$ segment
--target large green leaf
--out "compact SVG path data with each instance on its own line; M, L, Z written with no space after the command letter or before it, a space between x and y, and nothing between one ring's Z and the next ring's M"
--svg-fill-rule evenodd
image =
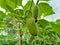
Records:
M43 19L39 20L38 21L38 26L44 28L46 28L47 25L48 27L49 23L49 22Z
M31 1L28 1L26 5L24 6L23 7L23 8L25 11L30 9L31 3L32 2L32 6L31 9L34 5L34 2Z
M18 6L22 6L22 0L7 0L7 5L8 5L14 9L14 8Z
M39 0L42 1L50 1L48 0Z
M9 0L2 0L4 1L0 1L1 2L2 2L0 5L0 6L6 10L7 11L11 11L15 8L15 4ZM13 6L12 7L12 5L13 5Z
M11 1L13 0L3 0L1 1L0 2L0 6L6 10L7 11L13 11L15 7L16 9L17 5L16 2L15 4L16 0Z
M18 6L22 6L22 0L10 0L13 2Z
M58 19L57 18L56 23L60 25L60 19Z
M51 22L52 30L52 31L56 31L60 36L60 25L56 24L53 22Z
M39 13L40 17L43 13L45 15L43 16L47 16L50 15L55 14L55 13L52 8L48 3L45 3L41 2L40 4L39 2L40 14Z
M7 0L6 2L8 6L14 9L16 6L16 4L10 0Z
M17 7L17 6L21 6L22 4L22 0L0 0L0 6L5 9L7 10L11 10Z

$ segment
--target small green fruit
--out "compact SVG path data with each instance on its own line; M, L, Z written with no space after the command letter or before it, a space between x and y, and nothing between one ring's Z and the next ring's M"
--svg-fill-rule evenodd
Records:
M37 28L36 24L34 20L34 18L31 18L27 20L27 24L29 31L31 35L36 36L37 34Z
M32 10L33 14L34 19L35 17L35 22L37 20L39 9L37 5L33 8L33 12Z

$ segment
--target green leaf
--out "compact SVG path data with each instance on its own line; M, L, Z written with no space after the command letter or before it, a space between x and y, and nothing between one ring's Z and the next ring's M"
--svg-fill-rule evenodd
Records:
M1 28L6 29L6 21L0 21L0 29L3 29Z
M40 17L43 13L45 15L43 16L47 16L50 15L55 14L55 13L52 8L48 3L42 3L44 2L40 3L39 2L40 14L39 13Z
M18 6L22 6L22 0L10 0L13 2Z
M48 0L39 0L42 1L50 1Z
M17 0L18 6L22 6L22 0Z
M7 21L0 21L0 25L4 25L6 22Z
M10 0L7 0L6 2L8 6L12 8L13 10L16 6L16 4Z
M4 38L5 40L6 36L2 35L0 35L0 39L3 39Z
M60 38L57 38L57 42L60 42Z
M29 41L30 43L35 39L34 36L31 36Z
M43 19L39 20L38 21L38 26L44 28L46 28L47 25L48 27L49 23L49 22Z
M8 13L6 16L6 20L7 19L11 21L12 18L14 18L14 15L12 13Z
M57 18L56 23L60 25L60 19L58 19Z
M0 7L4 2L4 0L0 0Z
M13 12L16 14L20 17L22 17L24 14L24 10L22 9L17 9Z
M53 22L51 22L52 30L52 31L56 31L60 36L60 25L56 24Z
M25 11L30 9L31 3L32 2L32 6L31 9L34 5L34 2L31 1L28 1L26 5L24 6L23 7L23 8Z
M13 12L14 9L8 5L5 6L7 7L4 7L5 10L9 12Z
M4 8L5 9L9 8L7 6L7 5L13 9L17 7L18 6L22 6L22 0L0 0L0 6Z
M21 20L24 18L24 10L22 9L17 9L13 12L15 13L13 14L16 19Z
M14 7L15 9L15 4L9 0L2 0L4 1L0 1L2 2L0 6L7 11L13 11ZM11 3L10 4L10 2L11 2ZM13 6L12 7L12 5L13 5Z
M0 12L0 19L1 19L5 18L6 14L1 11Z

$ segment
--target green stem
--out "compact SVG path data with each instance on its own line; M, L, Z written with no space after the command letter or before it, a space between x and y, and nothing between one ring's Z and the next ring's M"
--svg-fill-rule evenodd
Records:
M37 0L36 6L38 4L39 0Z
M44 31L43 36L44 45L46 45L45 38L45 30L42 31Z
M46 45L44 35L43 37L44 41L44 45Z
M32 7L33 0L32 1L30 7L30 11Z
M55 42L55 45L57 45L57 39Z
M20 30L19 31L20 35L19 33L20 36L18 37L20 38L19 41L19 45L22 45L22 26L20 25L23 25L19 22L18 21L19 25L18 23L19 27Z

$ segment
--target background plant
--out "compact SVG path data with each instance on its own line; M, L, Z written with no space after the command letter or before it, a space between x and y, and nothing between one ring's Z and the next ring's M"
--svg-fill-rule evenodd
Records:
M1 33L0 38L0 45L60 45L60 30L59 32L60 28L60 19L56 20L56 22L50 22L44 19L44 17L48 16L52 14L56 14L55 13L53 10L53 9L47 2L51 0L37 0L36 5L33 0L28 0L27 4L23 6L22 4L22 0L0 0L0 6L7 11L5 13L1 11L0 12L0 35ZM22 9L18 8L19 5L20 7L21 5ZM45 1L46 2L41 2L41 1ZM42 20L41 17L41 16L43 16ZM36 32L37 33L34 32L35 30ZM35 26L37 27L34 27ZM38 29L35 29L36 28Z

